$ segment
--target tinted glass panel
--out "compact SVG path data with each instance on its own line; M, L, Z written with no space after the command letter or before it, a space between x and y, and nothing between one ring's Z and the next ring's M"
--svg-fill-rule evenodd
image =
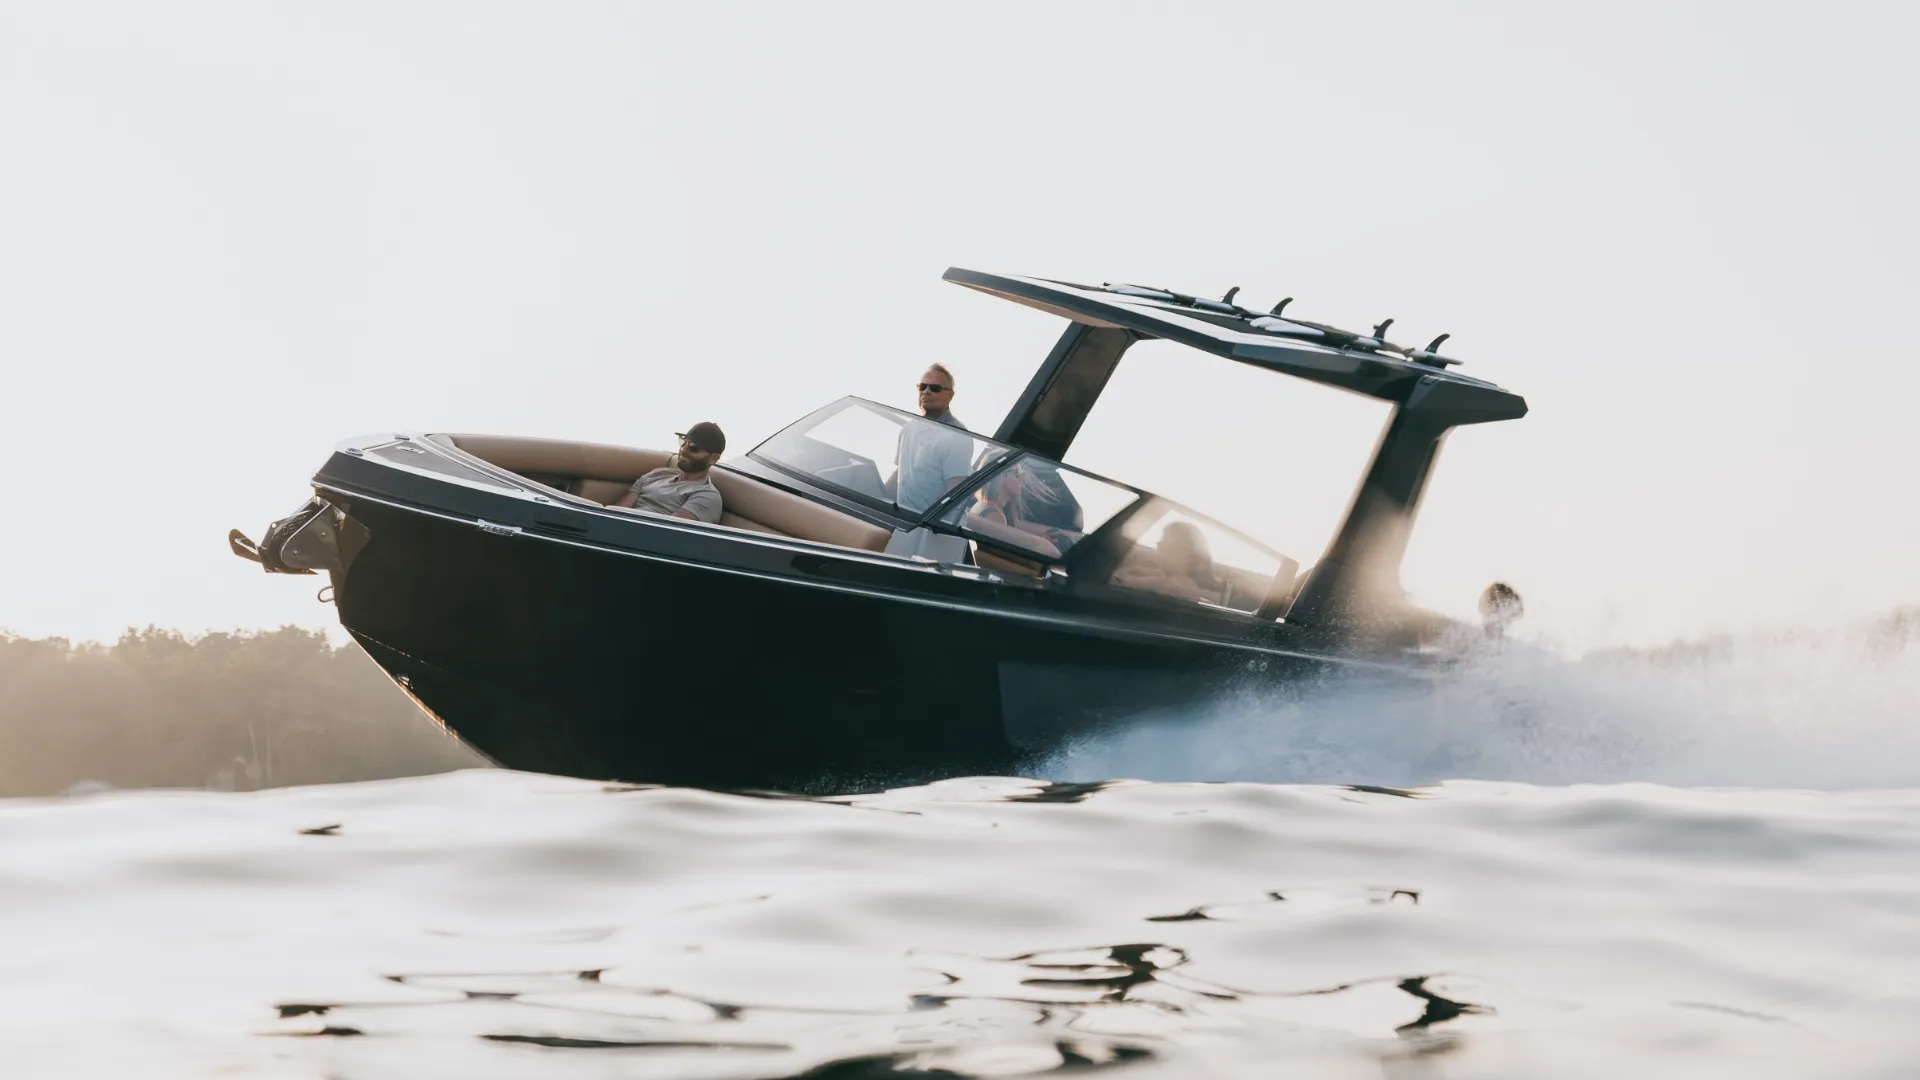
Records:
M932 506L941 496L1008 452L1005 448L958 428L857 401L848 401L825 409L773 437L754 451L754 455L868 499L892 506L904 517L916 517Z
M1149 339L1130 347L1072 445L1071 464L1114 477L1199 511L1236 532L1296 558L1325 551L1351 500L1356 479L1364 472L1392 407L1389 403L1239 364L1214 362L1175 342Z
M1259 610L1282 574L1290 585L1298 563L1268 550L1232 530L1164 501L1156 516L1118 566L1110 582L1118 586L1250 613Z
M942 521L977 539L988 540L1047 562L1059 561L1079 542L1137 499L1136 493L1042 459L1025 457L985 480L970 496L947 512Z

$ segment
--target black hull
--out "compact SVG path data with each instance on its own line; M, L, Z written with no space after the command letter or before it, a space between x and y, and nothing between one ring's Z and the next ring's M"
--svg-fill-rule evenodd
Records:
M1418 351L1367 336L1238 306L1162 290L948 270L948 280L1071 320L992 441L976 436L967 475L927 506L889 496L880 477L889 457L902 466L910 425L940 425L876 403L846 397L803 418L712 475L730 508L715 527L609 509L631 482L671 459L651 451L541 439L412 432L345 441L313 479L320 498L272 525L257 546L236 530L227 537L232 551L274 573L330 573L343 625L418 702L470 745L507 767L613 780L813 790L871 787L964 774L1023 771L1103 728L1253 690L1311 688L1330 679L1426 680L1448 620L1409 605L1398 576L1407 540L1442 443L1452 429L1524 416L1526 401L1494 385L1450 372L1437 340ZM1261 553L1249 565L1214 569L1204 543L1146 537L1185 508L1151 493L1073 469L1061 462L1131 342L1155 338L1391 404L1389 418L1345 515L1312 569L1212 521L1214 536ZM1070 489L1065 521L958 514L1034 465L1064 484L1071 473L1109 506L1095 521ZM846 411L893 430L876 444L817 435Z
M511 768L621 781L813 791L860 789L953 776L1027 771L1076 738L1153 710L1244 688L1320 679L1340 662L1254 642L1209 640L1204 632L1145 632L1034 587L990 586L862 556L648 524L641 529L655 550L616 549L578 540L483 531L475 521L334 492L369 538L336 581L340 620L375 660L451 731L493 760Z

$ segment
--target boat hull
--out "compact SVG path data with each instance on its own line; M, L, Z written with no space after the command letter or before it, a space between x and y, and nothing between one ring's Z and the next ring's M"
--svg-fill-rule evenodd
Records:
M532 533L481 529L473 521L371 499L340 500L367 540L335 578L340 620L373 659L448 729L501 766L618 781L818 791L872 788L960 775L1030 771L1067 746L1104 728L1249 687L1314 682L1343 670L1338 660L1189 634L1144 632L1070 606L1071 598L955 580L910 566L893 569L860 552L802 551L750 540L705 540L699 555L609 547ZM690 533L654 525L664 543Z

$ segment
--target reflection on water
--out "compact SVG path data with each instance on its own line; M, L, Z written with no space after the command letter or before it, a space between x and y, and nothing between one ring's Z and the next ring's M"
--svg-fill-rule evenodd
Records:
M831 799L766 798L479 771L427 778L244 794L126 792L0 804L0 1055L13 1075L373 1077L953 1077L1105 1073L1158 1077L1898 1076L1920 1053L1909 1021L1920 995L1920 792L1692 791L1640 784L1559 788L1463 782L1418 789L1253 784L1079 783L983 778Z

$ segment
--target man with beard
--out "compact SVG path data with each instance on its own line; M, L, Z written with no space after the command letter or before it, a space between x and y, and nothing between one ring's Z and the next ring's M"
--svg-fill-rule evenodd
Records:
M679 435L679 449L668 466L653 470L638 478L627 493L612 505L709 523L718 523L722 514L722 497L711 481L709 472L725 448L725 436L716 424L701 421Z

